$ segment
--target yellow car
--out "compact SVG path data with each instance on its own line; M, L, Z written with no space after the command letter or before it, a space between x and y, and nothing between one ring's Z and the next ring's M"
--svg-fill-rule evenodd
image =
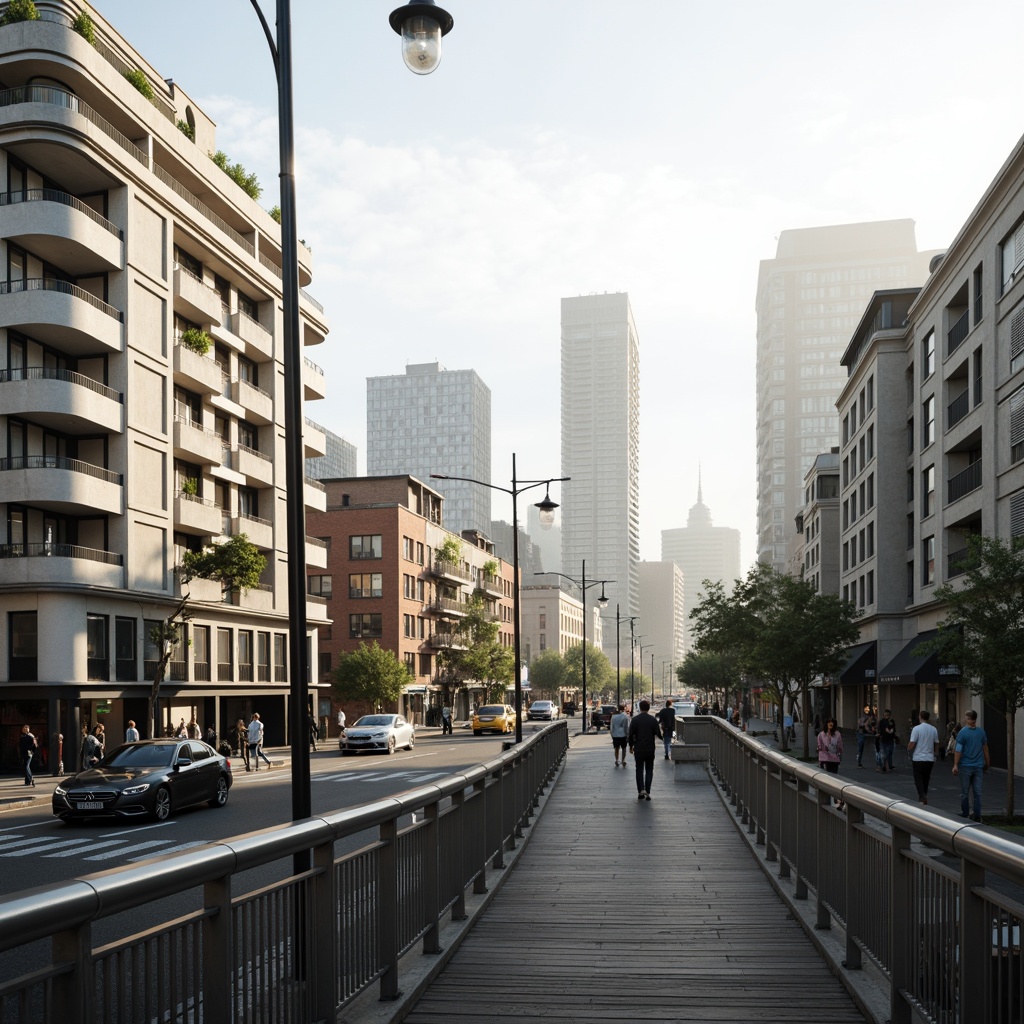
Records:
M480 707L474 714L472 722L473 734L478 736L485 732L497 732L503 734L515 732L515 711L510 705L495 704Z

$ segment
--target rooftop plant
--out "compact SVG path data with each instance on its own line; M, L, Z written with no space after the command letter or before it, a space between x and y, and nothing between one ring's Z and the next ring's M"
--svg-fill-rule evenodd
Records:
M87 12L83 11L77 15L72 23L72 29L83 37L91 45L95 45L95 31L93 22L90 15Z
M40 16L33 0L9 0L6 9L0 17L0 25L6 25L29 20L38 20Z
M210 154L211 159L219 167L254 200L258 200L263 191L255 174L247 172L243 165L239 163L232 163L223 151L218 150L215 154Z
M125 78L149 101L153 101L154 97L154 92L152 86L144 72L139 69L131 69L123 73Z
M180 132L192 141L195 142L195 128L183 119L177 119L176 126Z

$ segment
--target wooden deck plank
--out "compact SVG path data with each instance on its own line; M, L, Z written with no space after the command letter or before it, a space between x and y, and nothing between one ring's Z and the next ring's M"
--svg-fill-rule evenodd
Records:
M827 1019L833 1024L864 1022L864 1017L763 876L711 784L673 784L670 765L657 761L652 801L637 801L633 772L613 768L607 739L575 737L564 771L529 842L499 893L440 975L405 1019L412 1024L487 1024L500 1021L673 1022L806 1024Z

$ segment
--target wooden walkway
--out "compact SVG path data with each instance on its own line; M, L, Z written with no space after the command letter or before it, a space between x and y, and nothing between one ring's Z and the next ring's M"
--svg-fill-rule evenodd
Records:
M486 1024L493 1021L677 1022L771 1022L779 1024L844 1024L865 1020L763 875L711 783L674 783L671 763L657 758L651 802L637 800L633 767L614 768L610 739L603 736L574 736L567 763L528 844L504 884L449 963L405 1019L412 1024Z

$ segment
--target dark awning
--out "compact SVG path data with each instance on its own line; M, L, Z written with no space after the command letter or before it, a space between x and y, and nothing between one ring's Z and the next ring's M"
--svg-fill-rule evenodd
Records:
M874 681L876 665L876 641L872 641L856 645L847 649L847 660L839 675L839 684L850 685L857 685Z
M880 674L879 682L883 684L905 684L938 683L941 677L951 682L959 682L960 672L956 666L941 664L938 653L923 656L913 654L914 650L921 644L934 638L938 634L938 630L930 630L919 634L904 646L898 654L888 663Z

